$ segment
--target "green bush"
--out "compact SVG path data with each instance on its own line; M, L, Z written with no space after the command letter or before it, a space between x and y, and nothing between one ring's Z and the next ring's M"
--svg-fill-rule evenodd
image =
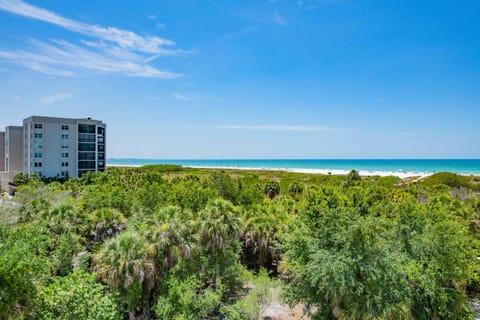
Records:
M87 273L83 271L77 271L65 277L56 278L53 283L41 289L40 294L40 304L37 318L41 320L79 320L83 319L100 320L118 320L122 319L116 300L111 294L107 292L105 287L95 281L95 275Z
M223 287L221 283L216 283L205 287L203 283L193 275L184 280L179 279L175 277L170 277L164 280L164 284L162 287L162 291L153 310L160 319L187 320L206 319L218 312L221 305L221 301L223 296Z
M183 167L181 165L165 164L159 164L155 165L145 165L139 168L138 170L144 172L163 173L174 172L178 172L183 171Z
M413 183L393 177L366 177L361 179L353 172L348 179L344 176L312 175L282 172L260 172L228 171L217 173L213 170L154 166L143 168L109 168L106 173L89 174L64 182L32 181L20 187L13 201L5 200L0 203L0 319L116 319L120 318L169 319L257 319L260 311L277 292L280 280L270 280L269 276L286 280L285 298L292 304L302 303L314 319L371 320L376 319L471 319L466 290L480 290L479 238L480 198L471 188L476 183L473 178L446 173L434 175L423 182ZM95 281L92 268L108 288ZM255 276L249 275L250 271L266 270Z
M439 185L443 184L453 188L464 187L469 187L469 181L467 177L453 173L447 172L440 172L427 177L423 179L422 184L430 186Z

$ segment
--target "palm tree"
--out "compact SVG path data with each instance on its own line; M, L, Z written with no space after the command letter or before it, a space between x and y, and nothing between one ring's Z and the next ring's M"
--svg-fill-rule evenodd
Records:
M274 233L276 228L275 223L275 217L271 215L261 207L255 207L250 210L245 218L244 243L246 252L254 255L249 257L254 261L246 261L252 264L255 269L263 265L269 252L269 247L275 239Z
M87 228L87 217L85 213L77 207L70 204L62 204L49 211L44 211L41 217L45 222L49 230L53 233L57 235L63 234L72 233L80 235L84 235Z
M280 194L280 185L277 181L273 181L273 180L267 182L264 188L264 193L271 199L272 199L279 194Z
M125 227L126 220L122 213L116 209L110 208L100 208L91 213L89 217L91 224L91 233L94 241L103 241L107 238L113 236L124 229Z
M289 186L289 190L288 188L289 193L292 197L296 199L297 197L303 193L303 186L301 183L297 182L292 182Z
M204 283L216 287L220 281L232 292L240 285L238 278L238 268L234 267L238 264L240 245L239 239L241 224L239 213L235 207L228 201L221 199L217 199L209 203L197 216L198 230L200 245L200 256L207 260L209 265L200 265L198 270L202 275Z
M287 197L278 197L272 202L267 202L260 206L254 206L244 212L244 228L243 237L246 262L255 268L262 267L267 267L272 272L276 272L276 267L278 263L280 253L278 235L283 232L285 232L284 228L288 225L291 218L290 213L295 210L295 201Z
M153 246L153 252L159 273L164 273L176 263L179 257L189 258L191 254L191 250L192 246L196 241L194 234L195 228L191 215L187 212L176 206L169 206L160 209L156 217L152 220L152 225L145 231L146 237Z
M230 240L234 240L238 239L240 231L240 220L239 215L235 207L228 201L221 199L217 199L208 204L206 208L200 212L199 216L200 220L200 240L203 246L209 251L225 250L226 246L226 242Z
M156 273L155 266L145 244L145 240L136 233L127 231L105 242L103 246L95 258L95 269L100 279L115 289L119 289L120 293L124 296L127 303L127 310L129 314L129 319L134 320L134 310L138 306L139 302L143 302L144 312L145 319L149 319L150 310L149 301L150 292L153 288L155 283Z

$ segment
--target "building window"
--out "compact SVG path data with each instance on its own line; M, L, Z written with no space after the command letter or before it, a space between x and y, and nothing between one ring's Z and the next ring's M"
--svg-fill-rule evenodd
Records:
M99 135L103 135L105 131L106 130L102 127L97 127L97 132Z
M69 130L69 126L67 125L62 125L61 128L63 130Z
M94 161L95 159L95 152L79 152L78 155L78 160L83 161L87 160Z
M38 167L36 168L41 167L42 167L42 162L35 162L34 165L34 167Z
M43 147L42 144L38 143L37 142L34 146L36 147L34 148L42 148Z
M84 133L91 134L95 134L95 125L79 124L78 129L78 133Z
M34 138L42 138L42 133L34 133Z
M68 139L69 135L68 137L68 134L62 134L61 137L63 139Z
M67 145L62 145L61 148L63 149L67 149L70 147Z
M40 152L35 152L34 155L35 158L42 158L42 153Z
M95 135L90 134L86 134L80 133L78 136L78 142L84 143L93 142L94 144L95 140Z
M78 169L81 170L89 169L91 170L95 170L96 166L96 162L94 161L79 161L78 164Z
M64 177L68 177L68 171L61 171L61 176Z
M68 158L68 153L61 153L61 157L64 158Z
M78 146L78 151L95 151L95 144L93 143L79 143Z
M68 162L62 162L61 165L63 167L68 167L69 166Z
M34 126L35 129L42 129L43 128L43 124L41 123L35 123Z

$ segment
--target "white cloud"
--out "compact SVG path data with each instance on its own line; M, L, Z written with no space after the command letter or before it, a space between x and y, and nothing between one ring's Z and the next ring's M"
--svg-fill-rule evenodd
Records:
M56 68L52 68L45 63L49 58L38 54L33 53L29 53L22 51L0 51L0 59L9 62L16 63L32 70L43 73L51 75L66 76L72 76L73 72Z
M246 130L269 131L336 131L339 129L324 126L310 125L216 125L212 128L221 129L229 129Z
M121 29L114 27L105 27L87 24L63 17L48 10L31 5L19 0L0 0L0 9L15 14L50 23L80 34L91 37L94 41L80 40L82 47L63 40L51 40L52 43L30 40L32 47L24 50L0 50L0 60L21 65L32 70L52 75L67 76L73 76L76 68L107 73L119 73L130 76L142 77L175 78L181 75L176 73L160 70L150 65L152 61L166 55L185 55L186 51L170 48L175 44L171 40L153 36L141 36L131 31Z
M225 34L218 39L231 39L244 36L261 30L267 28L271 26L287 26L292 24L297 25L303 25L302 21L295 19L286 17L276 12L272 14L268 15L254 16L250 15L246 15L242 13L237 12L233 12L232 14L242 19L247 21L254 25L247 26L237 31Z
M279 25L287 25L287 20L283 17L280 15L276 13L274 13L274 15L272 17L272 23Z
M40 41L32 40L31 43L35 50L0 51L0 59L19 64L36 71L47 74L63 76L71 76L75 74L70 68L79 68L94 71L108 73L120 73L131 76L142 77L173 78L181 76L175 73L159 70L149 65L144 63L142 56L131 52L122 51L119 47L105 46L104 48L100 47L95 51L75 45L63 40L52 40L52 44L46 43Z
M322 6L335 5L347 5L349 0L297 0L296 3L297 7L302 8L309 10L314 10L318 9Z
M183 94L176 93L172 93L172 97L178 100L186 101L191 102L195 102L195 99L191 97L183 95Z
M162 47L174 45L173 41L155 36L141 36L131 31L121 29L114 27L105 27L87 24L63 17L45 9L34 6L19 0L0 0L0 9L8 12L38 20L51 23L69 30L75 32L89 36L116 43L120 47L146 53L160 54L175 54L177 50L169 50Z
M58 93L53 95L45 97L40 100L40 104L42 105L46 105L51 104L69 99L72 97L72 94L68 93Z

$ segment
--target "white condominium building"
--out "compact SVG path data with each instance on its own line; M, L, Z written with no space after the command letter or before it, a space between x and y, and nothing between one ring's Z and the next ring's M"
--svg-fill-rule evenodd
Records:
M60 118L37 116L32 116L23 120L24 149L23 152L23 173L30 174L36 173L46 177L79 177L84 173L90 171L105 171L105 146L106 124L101 121L95 120L88 117L81 119Z

